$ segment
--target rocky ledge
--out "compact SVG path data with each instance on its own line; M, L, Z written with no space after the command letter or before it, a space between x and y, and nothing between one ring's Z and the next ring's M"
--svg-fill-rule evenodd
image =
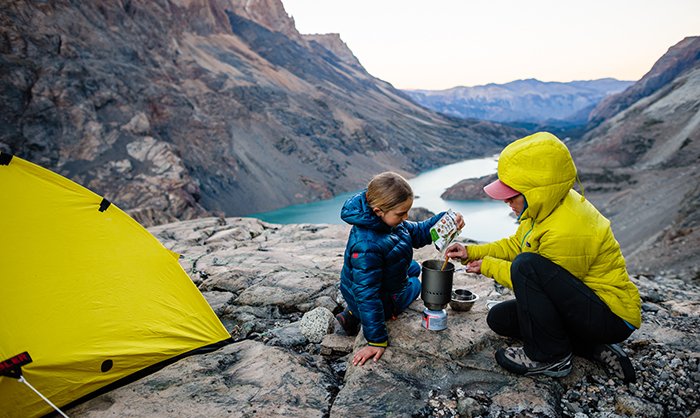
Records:
M638 382L626 385L606 375L598 365L577 357L573 372L563 379L517 377L498 367L493 356L495 349L512 342L495 335L485 324L486 301L512 298L489 279L460 271L455 274L455 287L467 287L481 297L469 312L448 311L448 329L436 333L421 327L422 302L418 300L389 325L391 345L380 362L358 367L349 364L350 353L365 343L362 337L348 337L336 328L331 314L343 308L337 285L348 227L337 225L276 225L245 218L208 218L155 227L150 230L166 247L182 254L181 263L236 341L214 352L187 357L137 381L90 400L67 411L72 417L259 416L391 416L436 417L440 416L483 417L527 416L614 417L675 417L698 416L700 375L700 314L700 288L696 280L655 276L634 276L643 298L644 324L624 345L637 369ZM423 248L414 255L419 261L437 256L433 248Z

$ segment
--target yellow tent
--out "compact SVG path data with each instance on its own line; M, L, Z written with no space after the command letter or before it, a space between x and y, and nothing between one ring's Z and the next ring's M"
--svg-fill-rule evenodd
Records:
M145 368L199 348L224 341L230 336L196 287L178 263L178 255L163 247L156 238L116 206L85 188L59 175L17 157L0 152L0 375L0 417L23 417L40 416L52 411L52 407L33 391L32 387L60 407ZM30 384L12 376L12 369Z

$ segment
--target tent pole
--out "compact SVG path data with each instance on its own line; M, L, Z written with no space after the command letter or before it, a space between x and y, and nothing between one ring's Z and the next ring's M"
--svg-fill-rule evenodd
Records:
M44 400L47 403L54 409L64 417L69 418L65 413L64 413L47 398L43 395L30 384L24 377L21 374L18 380L23 383L25 384Z

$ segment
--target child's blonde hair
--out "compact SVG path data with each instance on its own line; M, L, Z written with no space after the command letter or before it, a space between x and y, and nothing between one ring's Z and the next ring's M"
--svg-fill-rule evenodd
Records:
M373 177L368 184L366 193L367 201L370 207L374 208L376 207L385 212L393 209L409 199L413 199L413 192L407 181L400 175L394 172L384 172Z

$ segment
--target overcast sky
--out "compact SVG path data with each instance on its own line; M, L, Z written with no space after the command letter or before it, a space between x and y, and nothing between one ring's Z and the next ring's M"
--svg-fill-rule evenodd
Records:
M582 1L546 0L282 0L287 13L293 17L300 33L338 33L369 73L402 89L439 89L507 82L519 79L536 78L542 81L558 81L587 80L609 77L625 80L639 80L667 50L686 36L700 36L700 0L594 0Z

